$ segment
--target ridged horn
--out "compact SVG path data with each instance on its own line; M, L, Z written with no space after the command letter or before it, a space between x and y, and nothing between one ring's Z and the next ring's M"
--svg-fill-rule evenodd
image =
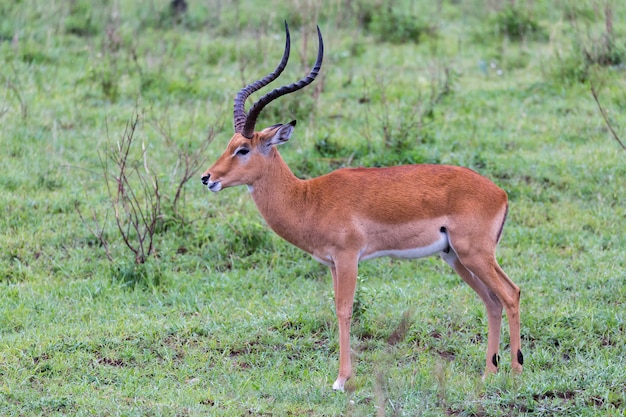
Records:
M285 47L282 59L274 71L265 77L246 86L238 92L234 100L234 123L235 133L241 133L247 118L247 116L244 108L246 99L253 93L276 79L282 72L286 66L290 55L290 34L287 22L285 20L285 26L286 38Z
M307 76L296 82L273 90L260 98L250 109L245 120L243 128L240 133L247 138L252 138L257 118L264 107L271 102L281 96L300 90L314 81L320 71L323 59L323 40L319 26L317 26L318 40L318 53L316 63Z

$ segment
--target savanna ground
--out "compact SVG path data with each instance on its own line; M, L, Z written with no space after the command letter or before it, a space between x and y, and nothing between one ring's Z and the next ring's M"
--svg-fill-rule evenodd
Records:
M416 0L188 1L188 8L175 10L168 1L1 1L0 5L0 414L16 416L386 415L393 416L515 416L519 415L624 416L626 407L626 152L616 139L626 137L626 3L619 1L426 1ZM492 179L510 194L510 213L497 257L507 273L522 289L522 338L526 369L519 378L509 374L508 330L504 319L501 373L482 381L487 324L484 308L477 296L438 258L407 262L383 259L361 263L352 337L355 373L344 394L330 390L337 371L338 345L330 276L327 270L268 231L243 186L212 195L200 185L199 174L220 154L232 132L232 98L239 88L271 71L283 53L283 20L290 22L293 46L291 63L280 80L291 82L305 74L314 59L316 22L325 36L326 52L322 75L310 88L269 105L257 127L299 119L295 136L280 151L299 177L312 177L342 166L373 166L428 162L466 165ZM607 125L590 90L594 87L607 118Z

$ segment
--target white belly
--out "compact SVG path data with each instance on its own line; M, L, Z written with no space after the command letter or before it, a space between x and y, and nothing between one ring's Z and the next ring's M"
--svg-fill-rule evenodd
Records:
M394 249L382 250L363 254L358 260L365 260L380 257L387 256L395 258L410 259L422 258L436 254L446 250L449 248L448 238L446 233L441 232L439 239L429 245L425 246L405 249Z

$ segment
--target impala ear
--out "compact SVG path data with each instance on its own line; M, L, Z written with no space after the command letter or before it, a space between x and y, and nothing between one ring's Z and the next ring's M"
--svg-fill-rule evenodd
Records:
M296 119L286 124L278 125L273 136L266 142L267 147L278 145L287 142L290 138L293 132L294 128L296 124Z

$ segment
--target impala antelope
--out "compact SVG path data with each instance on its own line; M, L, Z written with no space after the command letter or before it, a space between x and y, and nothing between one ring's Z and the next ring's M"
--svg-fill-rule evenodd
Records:
M510 330L511 367L514 372L521 372L523 362L520 337L520 290L508 277L496 261L495 252L508 211L507 194L490 180L467 168L443 165L410 165L381 168L343 168L319 177L306 180L296 178L275 147L289 141L297 122L273 125L255 132L256 120L263 108L278 97L300 90L315 80L322 66L323 54L323 39L318 26L318 55L314 66L306 76L297 82L275 89L261 97L246 113L244 107L246 99L253 93L278 78L288 62L290 47L290 33L285 22L286 42L282 59L273 72L241 89L234 99L234 133L224 152L211 167L202 174L202 183L212 192L239 185L246 185L253 200L270 228L283 238L330 268L334 287L335 305L339 331L339 372L332 388L341 391L352 373L350 349L350 328L359 261L384 256L400 258L417 258L439 254L478 295L486 306L488 322L488 337L485 375L498 371L498 354L503 306L507 314Z

